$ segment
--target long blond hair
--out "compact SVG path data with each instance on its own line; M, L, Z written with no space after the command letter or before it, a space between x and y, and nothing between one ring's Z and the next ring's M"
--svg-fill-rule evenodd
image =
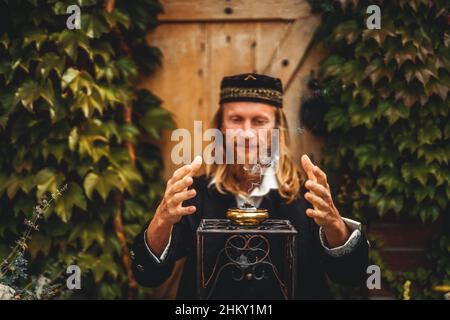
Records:
M288 125L285 115L281 108L277 108L276 113L276 126L279 130L279 157L276 169L276 176L278 184L278 194L289 203L299 197L299 190L304 178L299 166L294 160L291 152ZM246 194L239 187L238 175L236 173L236 165L211 163L206 165L206 175L214 179L217 190L222 193L228 192L234 194ZM223 108L221 105L213 117L211 128L221 129L223 112Z

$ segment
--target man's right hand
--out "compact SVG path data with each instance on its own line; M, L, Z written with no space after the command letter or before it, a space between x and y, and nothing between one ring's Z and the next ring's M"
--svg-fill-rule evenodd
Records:
M170 236L172 231L173 225L180 221L183 216L193 214L196 210L195 206L182 207L183 202L196 196L196 192L194 189L188 190L188 187L192 185L194 176L201 166L202 162L202 158L198 155L190 165L186 165L176 170L172 176L168 181L163 199L158 207L146 233L147 242L151 250L155 255L160 256L169 242Z
M182 216L192 214L197 210L195 206L182 207L183 202L196 196L196 190L192 189L188 190L188 187L192 185L194 176L201 166L202 162L202 158L198 155L190 165L185 165L175 171L170 179L168 180L164 196L155 213L155 218L160 219L165 222L172 225L180 221Z

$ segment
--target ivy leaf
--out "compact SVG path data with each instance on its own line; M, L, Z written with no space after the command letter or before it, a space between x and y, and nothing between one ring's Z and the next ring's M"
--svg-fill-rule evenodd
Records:
M69 148L72 152L75 151L78 144L79 138L78 133L78 129L77 127L73 127L71 131L68 138L68 142Z
M99 291L101 296L108 300L116 299L122 295L122 289L119 285L118 283L107 283L103 281L99 283Z
M42 76L44 78L48 78L47 77L52 70L55 70L59 77L61 77L65 67L66 60L65 56L60 56L55 53L51 52L44 55L41 62L39 64L37 68Z
M116 61L116 66L119 70L123 78L127 78L132 76L136 76L138 72L137 67L133 60L127 57L123 57Z
M157 139L161 139L160 133L163 128L173 128L174 126L173 120L170 112L162 108L152 108L146 112L144 116L139 121L142 126L146 129L153 138Z
M85 7L96 5L99 2L96 0L78 0L78 4L79 2L80 6Z
M329 131L332 131L338 128L345 126L348 122L348 117L347 113L343 110L339 108L333 106L325 116L325 120L327 123L327 127Z
M70 88L75 96L80 92L82 92L88 95L92 94L92 89L94 82L90 74L85 71L80 71L73 68L68 68L62 77L62 89Z
M429 220L431 220L431 222L436 221L439 216L439 212L440 212L439 208L436 206L432 205L422 209L420 212L420 217L422 221L423 222L425 223Z
M132 224L130 225L126 225L124 228L124 232L127 237L134 239L142 230L142 225L140 224Z
M122 183L121 184L130 194L134 194L133 187L134 182L135 183L141 183L142 185L143 181L142 177L138 171L134 166L130 165L125 165L118 167L109 169L114 170Z
M402 166L401 171L402 175L406 182L410 182L414 178L418 180L421 184L425 186L427 184L428 178L428 173L429 171L427 167L424 163L407 163Z
M450 89L448 84L442 83L444 81L440 80L432 79L427 83L426 89L427 87L427 91L430 95L434 93L435 94L439 96L443 101L446 101L447 96Z
M113 258L110 254L103 254L97 261L95 267L93 268L94 276L96 282L100 282L103 278L105 273L109 273L112 277L114 279L116 279L119 274L119 271L116 263Z
M377 42L380 47L382 47L386 39L386 37L390 36L391 37L395 37L395 33L392 31L396 29L395 28L395 27L391 21L387 19L383 19L383 28L379 29L365 29L362 33L362 39L367 43L369 39L373 39Z
M51 107L55 106L54 105L55 97L53 86L51 79L47 79L41 87L41 92L40 94L43 99L48 102Z
M51 38L56 40L56 43L60 49L64 52L74 61L76 61L78 56L78 48L82 48L87 52L89 52L89 39L79 30L67 30L67 29L58 34L54 34Z
M102 58L104 63L107 64L115 54L115 53L110 43L109 43L105 41L96 41L92 46L90 51L89 52L90 59L93 60L98 56Z
M336 55L331 55L328 57L323 61L322 68L326 76L337 76L341 74L341 70L342 66L345 62L345 60L343 57Z
M47 236L42 233L35 233L37 234L33 234L32 238L29 243L27 249L30 254L32 259L34 260L39 252L43 252L44 256L48 256L50 251L51 245L51 238Z
M124 203L124 217L127 217L127 219L133 219L141 217L146 211L142 206L135 201L129 200L125 200Z
M136 142L136 138L140 133L139 129L135 126L132 124L128 123L123 125L120 127L120 141L125 140L123 141L128 141L132 143L134 143Z
M81 15L81 28L86 34L89 38L98 38L103 34L108 32L109 30L104 20L103 20L101 15L85 13Z
M450 122L448 122L445 127L444 132L444 137L445 139L449 139L450 137Z
M31 31L24 35L23 42L23 47L25 47L34 42L36 44L36 48L39 50L44 42L48 39L48 33L46 30L42 29L36 29Z
M380 80L384 77L386 77L390 83L391 82L394 76L394 73L395 69L391 67L385 65L382 59L380 58L376 58L369 64L367 66L364 72L366 77L368 76L370 79L373 86Z
M75 101L71 109L72 110L80 108L83 112L85 118L91 118L95 110L99 110L101 116L103 112L103 105L101 96L98 92L98 90L94 89L90 93L79 92L76 97Z
M396 174L395 172L391 171L384 171L386 172L382 172L377 180L378 185L383 185L386 189L387 193L389 193L395 190L398 190L402 188L402 182Z
M431 144L442 137L442 133L438 126L432 124L420 129L419 129L417 134L418 138L418 142L421 144Z
M376 206L379 211L378 214L382 215L386 214L389 210L393 210L394 212L398 213L402 210L403 206L403 199L401 196L397 195L386 195L382 197L376 202Z
M10 39L7 33L5 32L0 35L0 44L2 44L4 48L4 49L8 49L10 45Z
M352 43L357 39L361 32L361 28L360 27L355 20L349 20L343 22L336 26L333 32L336 41L341 41L339 40L345 39L347 44L351 44Z
M81 133L78 140L79 150L80 155L85 155L87 154L95 160L93 161L97 161L103 156L108 156L109 149L107 145L109 141L103 136L99 133L93 132L88 132L84 133Z
M49 142L45 141L42 148L42 153L43 157L47 160L48 156L51 155L56 159L57 163L60 163L64 157L66 149L67 149L65 141L53 141Z
M31 175L23 176L15 174L12 174L8 177L4 176L0 176L0 181L2 184L2 189L0 189L3 192L6 188L8 199L13 199L19 189L26 193L27 193L34 187L33 178Z
M64 178L62 174L56 172L48 168L44 168L37 173L34 179L34 183L37 187L38 191L37 192L37 198L42 198L46 192L56 193L59 185L63 182Z
M41 88L39 84L35 81L31 80L29 80L23 84L17 91L16 93L16 97L20 102L21 100L22 105L31 112L33 112L33 103L38 99L39 99L41 92Z
M114 80L113 79L118 77L118 71L114 64L106 64L105 66L101 66L97 64L95 64L96 78L98 80L104 79L105 77L109 84L110 83Z
M431 199L433 199L435 193L434 188L433 188L429 186L422 186L414 189L414 196L417 202L422 202L427 196Z
M119 183L118 185L119 180L116 174L112 170L107 170L104 174L99 174L92 172L85 177L83 186L87 196L91 201L92 199L93 191L96 190L100 195L105 202L112 188L116 187L120 190L123 190L123 188Z
M64 223L66 223L70 220L72 213L73 207L76 206L83 210L86 210L87 206L86 200L84 196L81 188L75 183L71 183L68 187L66 191L56 201L55 209L54 210Z
M374 170L382 164L382 161L379 156L379 150L373 145L367 144L365 145L357 146L354 151L355 154L358 159L358 166L361 170L366 166L371 166Z
M69 241L72 241L76 239L81 239L82 248L85 249L89 248L96 241L99 245L103 245L105 241L103 226L98 222L91 222L89 223L81 223L75 226L69 236ZM91 269L96 263L95 258L89 258L84 262L89 262Z
M404 104L400 102L395 103L391 104L391 107L387 108L383 114L391 125L398 121L400 119L406 119L410 114L410 108L409 108Z
M110 27L115 27L118 23L128 29L130 25L130 20L129 16L122 11L116 8L108 14L105 14L105 18Z

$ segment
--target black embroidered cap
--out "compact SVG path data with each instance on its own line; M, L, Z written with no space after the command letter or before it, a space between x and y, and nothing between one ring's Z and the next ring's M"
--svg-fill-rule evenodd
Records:
M282 83L280 79L254 73L247 73L243 74L225 77L221 80L220 103L226 102L245 101L266 103L281 108L282 106L282 98L283 92Z

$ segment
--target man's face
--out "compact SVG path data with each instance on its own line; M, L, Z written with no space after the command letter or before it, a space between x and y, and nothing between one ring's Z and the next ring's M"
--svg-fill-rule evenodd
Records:
M261 147L261 141L267 142L266 148L270 148L271 129L275 128L276 124L276 107L267 104L255 102L228 102L223 104L223 108L222 125L221 129L225 134L227 129L236 130L238 136L244 139L236 139L235 146L235 150L236 154L245 154L246 163L248 162L250 150L256 147L257 148ZM266 140L261 140L260 132L266 132ZM266 130L259 131L264 128ZM253 138L253 145L251 142Z

